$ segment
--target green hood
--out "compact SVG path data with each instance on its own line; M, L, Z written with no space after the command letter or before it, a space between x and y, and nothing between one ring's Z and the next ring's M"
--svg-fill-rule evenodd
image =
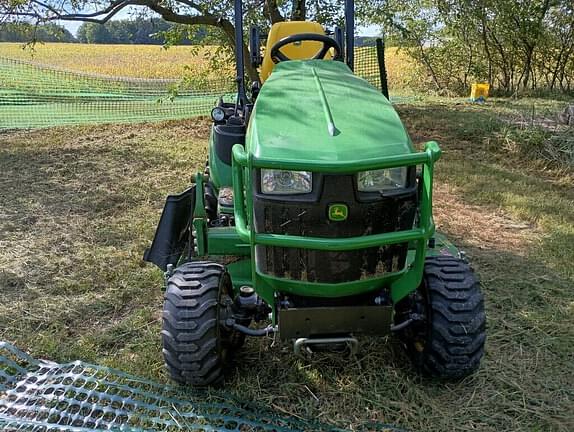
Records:
M411 142L395 110L386 98L366 81L355 76L344 63L336 61L311 60L280 62L263 86L256 102L249 126L247 138L247 149L255 161L310 162L344 166L388 156L399 156L414 152Z

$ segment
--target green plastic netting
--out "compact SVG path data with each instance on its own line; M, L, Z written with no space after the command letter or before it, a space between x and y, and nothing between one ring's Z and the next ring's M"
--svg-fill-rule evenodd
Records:
M233 96L233 83L228 81L207 82L196 84L194 88L182 88L177 80L143 79L110 77L66 71L18 60L0 57L0 129L25 128L37 128L63 125L154 121L185 118L208 114L219 96Z
M343 431L332 426L280 416L264 408L240 401L226 394L186 391L179 387L160 384L113 369L79 362L60 364L35 359L5 342L0 342L0 429L4 431L32 431L36 432L67 431L71 432L94 431L205 431L276 432L299 431ZM399 431L385 425L368 426L366 430Z
M380 71L377 54L376 47L372 46L365 46L361 47L355 47L354 66L354 70L355 74L366 80L377 89L382 90Z
M0 57L0 129L39 128L66 125L162 121L187 118L208 114L220 96L232 101L234 97L234 82L228 79L213 80L203 79L183 87L178 80L141 79L112 77L68 71L24 61ZM355 72L377 88L381 88L379 69L375 47L357 47L355 54Z

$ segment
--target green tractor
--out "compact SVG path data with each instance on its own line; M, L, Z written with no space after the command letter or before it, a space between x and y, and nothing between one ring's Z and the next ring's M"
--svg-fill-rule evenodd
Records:
M153 242L143 257L165 271L166 283L162 336L164 360L173 379L181 383L202 386L222 383L230 355L243 344L246 336L275 336L293 343L294 353L304 356L325 349L357 351L358 335L381 336L395 333L418 370L430 376L457 379L476 371L484 352L485 332L484 304L478 281L463 256L445 237L436 234L432 214L433 169L442 152L436 142L427 142L422 152L417 152L391 103L381 92L354 74L354 1L345 0L345 30L337 29L331 38L317 22L288 22L272 25L262 57L257 29L251 29L250 62L260 69L262 84L253 83L249 92L245 91L243 49L236 50L238 92L236 103L219 102L213 110L208 162L205 171L197 174L193 185L181 194L168 196ZM235 0L236 47L243 47L242 0Z

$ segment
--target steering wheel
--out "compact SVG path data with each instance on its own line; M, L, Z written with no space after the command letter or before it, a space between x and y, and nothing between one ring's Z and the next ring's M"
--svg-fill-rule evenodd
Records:
M325 35L313 33L299 33L292 35L283 38L273 45L270 54L272 61L276 64L280 62L292 60L280 51L284 46L293 43L305 41L315 41L324 43L322 47L312 59L323 59L332 47L335 51L334 59L337 60L342 58L342 49L336 40Z

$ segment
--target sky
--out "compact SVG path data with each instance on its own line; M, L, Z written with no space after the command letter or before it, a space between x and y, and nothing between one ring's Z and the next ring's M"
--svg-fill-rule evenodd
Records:
M73 34L76 35L78 29L82 23L78 21L56 21L56 23L64 27ZM137 11L137 8L133 7L127 7L116 14L112 20L128 19L134 11Z

